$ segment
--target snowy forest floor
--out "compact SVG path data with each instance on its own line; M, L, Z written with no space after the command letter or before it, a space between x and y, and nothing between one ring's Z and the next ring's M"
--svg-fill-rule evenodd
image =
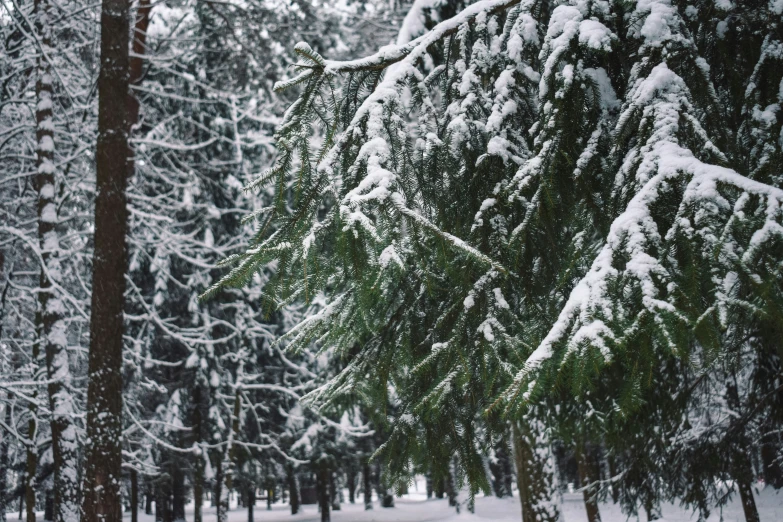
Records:
M452 521L469 522L473 521L518 522L521 518L518 498L498 499L494 497L481 497L476 499L475 514L469 514L463 505L459 516L448 505L447 500L427 499L423 494L414 492L395 499L395 507L386 509L380 507L376 500L373 511L364 511L362 503L351 504L344 503L341 510L332 513L332 522L419 522ZM280 503L273 505L272 511L267 511L265 502L258 502L254 515L255 522L319 522L320 518L316 505L305 505L299 514L292 516L288 505ZM761 522L783 522L783 491L777 492L767 487L756 496ZM564 522L586 522L586 515L580 494L565 494L563 504ZM673 505L664 505L663 510L664 522L695 522L699 517ZM732 502L722 510L722 520L726 522L744 522L745 518L736 495ZM615 504L601 504L600 509L603 522L622 522L629 520ZM235 508L229 512L229 522L247 522L247 508ZM216 522L215 507L205 509L204 522ZM154 522L154 517L141 512L138 522ZM715 511L708 522L721 521L721 512ZM125 520L130 521L130 514L126 513ZM192 513L192 505L187 512Z

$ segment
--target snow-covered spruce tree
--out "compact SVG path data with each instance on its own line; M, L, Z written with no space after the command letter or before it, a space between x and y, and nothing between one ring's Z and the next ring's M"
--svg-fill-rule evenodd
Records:
M258 214L259 232L246 253L228 258L233 270L214 288L244 285L269 262L279 270L265 290L271 300L284 303L326 291L330 302L289 334L294 346L316 341L347 357L347 368L309 399L323 404L358 390L377 398L392 384L402 403L387 448L403 460L423 457L428 439L459 453L462 470L475 490L488 484L477 451L478 416L499 399L518 422L517 405L547 403L551 386L568 386L577 398L597 387L608 416L634 413L658 384L655 373L674 357L709 372L710 364L727 351L726 331L743 325L758 335L776 331L781 301L781 192L774 165L779 151L779 68L775 68L778 23L759 25L757 20L780 20L778 3L757 2L736 15L755 29L733 30L734 15L715 21L712 1L686 6L664 0L550 2L486 0L474 4L407 44L386 47L368 58L345 62L328 61L305 44L298 43L299 75L278 86L302 89L277 133L279 160L250 189L272 183L277 202ZM757 47L742 59L739 74L729 68L726 54ZM613 375L623 386L598 387L603 375ZM322 138L317 149L311 145L314 131Z

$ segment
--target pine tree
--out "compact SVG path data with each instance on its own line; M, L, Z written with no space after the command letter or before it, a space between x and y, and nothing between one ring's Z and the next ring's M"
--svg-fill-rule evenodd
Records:
M87 447L82 510L84 522L120 522L122 517L120 492L121 466L123 313L126 265L127 197L128 159L131 153L129 142L130 123L128 111L129 85L129 2L122 0L104 0L101 13L101 69L99 83L99 117L96 159L97 177L95 212L95 243L90 330L89 375L87 403L87 436L90 441Z

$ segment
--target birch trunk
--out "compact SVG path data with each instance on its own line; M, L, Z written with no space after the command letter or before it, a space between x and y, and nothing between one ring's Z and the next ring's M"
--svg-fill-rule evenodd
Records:
M53 522L77 522L79 518L78 505L78 446L76 430L73 422L75 411L74 400L71 394L71 377L67 347L67 326L65 322L65 309L62 298L57 288L61 283L60 248L60 237L57 229L59 218L55 196L56 181L53 106L53 76L49 59L52 54L53 41L50 20L52 10L50 0L35 0L35 24L40 41L42 54L38 59L36 91L36 129L37 151L35 186L38 195L38 235L42 265L38 297L41 316L40 333L46 361L48 402L51 413L51 429L54 472Z

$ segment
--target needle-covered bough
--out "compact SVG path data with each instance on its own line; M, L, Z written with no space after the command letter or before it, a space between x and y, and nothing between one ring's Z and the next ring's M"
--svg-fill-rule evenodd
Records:
M247 283L256 271L273 262L277 274L265 289L270 308L325 294L325 305L287 334L293 349L314 342L344 358L344 370L307 399L321 405L349 395L379 405L392 396L396 408L386 449L402 474L419 458L446 463L454 453L473 490L488 487L482 456L499 417L550 419L545 408L565 385L577 399L597 390L603 376L622 376L622 384L593 401L625 415L643 403L662 361L680 357L698 371L708 371L711 362L753 342L783 336L783 201L780 136L781 60L780 1L738 8L729 29L718 27L706 8L684 7L665 0L614 1L480 0L406 45L385 47L370 57L344 62L327 61L302 42L296 45L298 75L276 87L300 89L277 133L278 160L248 190L274 186L275 204L247 218L259 224L254 243L224 262L232 270L205 295ZM754 58L731 61L721 52L752 46ZM735 38L735 46L710 45L719 38Z

